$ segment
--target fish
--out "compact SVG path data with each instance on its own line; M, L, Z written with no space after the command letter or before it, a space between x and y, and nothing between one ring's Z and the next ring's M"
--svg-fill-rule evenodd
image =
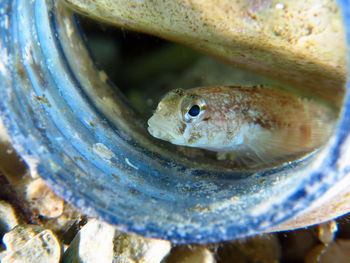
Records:
M240 163L246 164L263 163L273 163L287 160L294 156L301 156L319 149L330 137L335 125L336 111L327 105L318 101L304 97L291 91L270 85L259 85L257 86L229 86L201 87L188 90L176 89L169 92L162 98L152 116L148 121L148 131L152 136L176 145L199 148L216 152L219 160L226 159L236 160Z

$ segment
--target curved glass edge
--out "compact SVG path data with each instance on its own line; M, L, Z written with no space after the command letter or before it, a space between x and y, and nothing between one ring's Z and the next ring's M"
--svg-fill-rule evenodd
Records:
M57 168L61 155L55 155L54 149L42 148L42 143L36 138L27 136L17 117L22 115L18 112L9 110L9 102L13 92L11 88L15 84L15 71L9 59L11 53L14 54L18 51L11 50L11 35L15 22L10 19L13 9L16 5L16 1L0 0L0 33L1 39L0 54L3 59L0 62L0 74L1 88L7 94L2 96L5 100L0 102L0 108L1 116L7 127L16 149L25 159L35 158L44 162L50 160L57 160L56 164L45 165L41 163L37 164L35 168L53 187L56 192L91 216L97 216L113 224L117 224L122 231L132 231L152 237L168 239L176 243L199 243L216 242L259 233L275 224L285 221L297 212L302 210L330 189L336 181L341 179L349 170L349 164L339 166L339 161L344 153L343 148L347 141L350 124L350 109L348 93L340 123L333 141L330 152L324 159L323 163L313 171L309 178L301 182L305 187L300 188L278 204L274 204L274 209L262 215L250 215L241 222L230 220L224 222L214 223L208 227L199 228L193 224L181 226L158 225L153 222L139 225L134 222L122 218L116 214L108 212L108 208L99 207L88 195L79 195L58 179L61 173L70 173L69 169L65 171ZM348 1L340 1L345 12L349 13ZM349 25L349 18L345 16L347 25ZM349 27L347 31L349 36Z

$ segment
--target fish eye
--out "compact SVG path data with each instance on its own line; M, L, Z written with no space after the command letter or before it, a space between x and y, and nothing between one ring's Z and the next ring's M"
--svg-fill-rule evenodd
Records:
M189 123L200 120L204 113L206 109L206 104L204 100L200 96L194 95L189 95L185 97L184 98L181 104L181 108L182 118L184 122Z
M199 115L200 113L200 107L198 105L194 105L189 109L188 113L190 116L195 117Z

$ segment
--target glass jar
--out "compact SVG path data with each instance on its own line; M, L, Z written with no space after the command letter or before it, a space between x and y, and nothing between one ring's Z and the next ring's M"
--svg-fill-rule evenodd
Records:
M131 231L154 238L168 239L175 243L202 243L222 241L261 233L325 203L350 184L349 167L349 153L350 107L348 94L342 109L342 116L331 140L318 155L311 159L288 163L281 167L256 171L232 170L213 163L195 159L188 159L175 152L171 146L160 143L148 135L146 120L140 117L105 74L96 67L87 49L75 15L58 0L0 0L0 108L1 120L6 128L14 147L28 165L32 173L38 173L56 193L91 217L98 217L117 226L121 231ZM340 2L346 14L350 9L346 0ZM350 16L345 16L346 24L350 23Z

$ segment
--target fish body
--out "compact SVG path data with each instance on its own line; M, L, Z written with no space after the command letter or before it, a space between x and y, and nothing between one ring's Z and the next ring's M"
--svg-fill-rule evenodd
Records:
M148 130L152 136L178 145L201 148L222 153L233 153L236 157L249 156L253 159L264 162L272 162L276 159L280 160L286 157L316 150L329 138L334 127L335 113L327 106L285 90L272 86L225 86L221 87L213 87L197 88L186 91L179 89L171 91L162 99L153 115L148 121Z

